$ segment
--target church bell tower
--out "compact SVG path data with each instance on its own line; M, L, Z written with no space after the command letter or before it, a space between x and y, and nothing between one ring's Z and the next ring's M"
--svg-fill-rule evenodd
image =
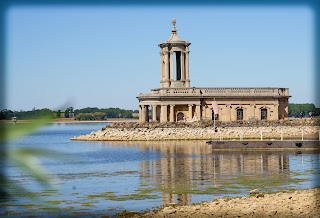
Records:
M182 40L178 37L176 27L176 20L174 17L172 20L172 28L171 35L168 40L160 44L159 43L160 51L160 88L190 88L189 67L189 46L191 43Z

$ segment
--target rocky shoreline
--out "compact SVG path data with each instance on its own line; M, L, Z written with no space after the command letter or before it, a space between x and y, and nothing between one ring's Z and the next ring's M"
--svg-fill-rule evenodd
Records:
M163 124L155 123L140 124L136 123L113 123L99 130L86 135L72 137L72 140L91 141L148 141L171 140L210 140L214 139L233 140L237 139L246 140L250 140L261 139L261 135L265 140L289 140L293 139L298 140L304 139L317 140L319 139L319 119L295 119L297 120L277 121L272 121L266 122L261 121L237 122L217 122L215 130L212 122L174 123L167 123Z
M131 212L123 213L121 217L166 217L170 218L181 217L223 217L227 218L240 217L319 217L320 211L320 187L304 190L298 190L290 192L281 192L269 194L259 193L256 192L247 197L227 198L216 199L212 201L194 205L182 206L173 205L165 207L161 209L143 213L141 214L137 213L129 214Z

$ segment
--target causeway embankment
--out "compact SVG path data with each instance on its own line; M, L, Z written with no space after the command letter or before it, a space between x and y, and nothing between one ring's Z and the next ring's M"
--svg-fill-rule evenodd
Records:
M293 120L271 121L245 121L223 122L216 122L215 127L212 121L205 122L203 121L188 123L183 122L173 123L166 123L162 124L158 123L148 123L144 124L123 122L119 123L114 123L107 125L100 130L85 135L72 137L72 140L95 141L149 141L172 140L262 140L319 140L320 123L320 119L295 119Z

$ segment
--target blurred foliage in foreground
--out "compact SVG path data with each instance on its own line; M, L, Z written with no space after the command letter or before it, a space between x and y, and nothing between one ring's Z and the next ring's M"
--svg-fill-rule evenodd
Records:
M1 165L3 170L7 164L12 164L20 168L24 173L28 175L42 187L46 189L54 189L51 176L49 176L45 168L41 166L40 158L48 158L61 159L62 156L58 153L47 149L41 149L33 147L23 148L13 148L5 144L8 142L30 134L42 127L46 124L50 122L51 118L50 116L46 116L28 123L12 124L1 124L0 127L1 136L0 134L1 152ZM2 170L0 176L1 198L7 199L9 197L18 197L23 196L27 197L38 198L17 181L9 179Z

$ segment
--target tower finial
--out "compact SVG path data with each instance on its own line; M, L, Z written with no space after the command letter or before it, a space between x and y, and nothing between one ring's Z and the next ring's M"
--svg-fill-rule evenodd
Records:
M174 18L173 17L172 22L172 23L175 28L176 23L176 19Z
M176 19L174 18L173 17L172 22L173 28L172 26L172 31L176 31L176 26L175 28L176 23Z

